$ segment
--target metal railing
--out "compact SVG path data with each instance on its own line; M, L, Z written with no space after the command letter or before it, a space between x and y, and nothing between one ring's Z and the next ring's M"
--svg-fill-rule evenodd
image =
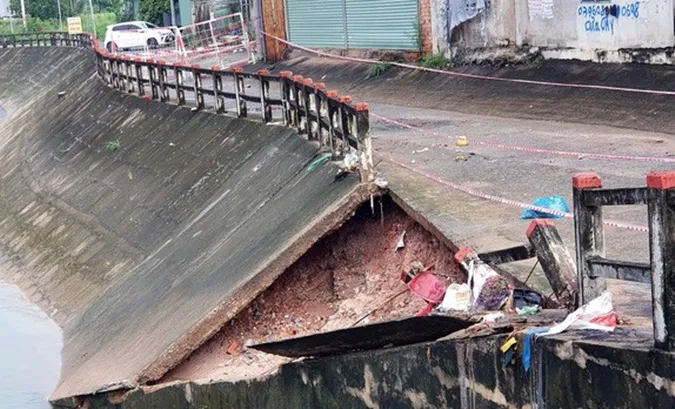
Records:
M675 350L675 172L655 172L647 175L647 187L612 189L602 189L602 181L599 176L593 173L584 173L574 176L573 184L577 268L579 292L583 304L603 289L602 279L607 278L652 284L652 312L655 347L671 351ZM648 205L650 262L646 263L609 259L605 258L604 238L603 207L619 205Z
M373 180L372 146L370 137L368 104L362 103L353 103L352 97L339 95L337 91L327 90L325 85L286 71L274 76L267 70L261 69L254 73L246 72L240 67L226 69L216 66L209 68L150 59L132 58L122 55L115 55L102 48L91 34L37 33L32 34L0 35L0 47L63 46L88 48L95 51L97 73L108 85L118 90L154 100L192 106L192 110L210 110L217 114L231 114L243 118L258 119L265 123L277 123L294 128L310 140L318 142L321 148L331 153L334 160L338 160L351 151L358 153L362 182ZM253 114L256 108L260 114Z

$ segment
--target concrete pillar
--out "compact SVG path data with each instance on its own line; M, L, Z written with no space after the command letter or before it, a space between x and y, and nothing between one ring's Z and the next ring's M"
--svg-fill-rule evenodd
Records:
M553 222L549 220L541 219L537 219L532 221L527 231L527 236L536 253L537 257L548 280L557 298L559 303L569 309L574 309L578 301L578 289L577 272L573 259L564 244Z
M650 233L650 256L652 280L653 326L656 347L670 351L675 350L675 172L655 172L647 175L647 185L650 190L650 199L648 205L648 213Z
M592 256L604 256L604 232L602 214L602 208L597 206L586 206L583 200L583 190L602 188L602 181L596 173L581 173L573 176L573 191L575 226L577 273L577 278L579 289L579 303L583 304L599 295L606 289L606 280L602 278L590 278L590 269L586 260Z

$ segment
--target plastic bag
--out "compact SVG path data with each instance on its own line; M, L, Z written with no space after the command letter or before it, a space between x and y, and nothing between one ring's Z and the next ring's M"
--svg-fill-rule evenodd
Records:
M444 312L452 310L456 310L463 311L468 309L471 304L471 290L468 285L464 283L462 284L452 283L447 289L444 297L438 308L439 311Z
M612 294L606 290L603 294L568 315L564 321L552 327L541 335L553 335L561 333L567 330L588 329L612 332L615 328L617 324L617 315L613 308L612 299Z
M535 200L532 204L532 206L554 210L560 212L569 213L570 209L565 199L560 196L556 195L555 196L545 197L541 197ZM559 219L563 216L541 212L531 209L526 209L520 214L520 219L529 219L546 218Z
M468 281L471 287L472 299L471 297L472 304L477 300L484 285L488 278L494 276L498 275L492 268L483 262L471 260L468 267L469 272Z

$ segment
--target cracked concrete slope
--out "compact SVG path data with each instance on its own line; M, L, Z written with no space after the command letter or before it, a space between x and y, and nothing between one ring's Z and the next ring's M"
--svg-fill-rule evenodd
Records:
M94 56L89 51L63 48L0 49L0 101L8 113L0 133L0 191L0 232L2 236L2 253L22 262L23 270L12 278L65 326L62 376L52 400L133 386L138 383L155 380L201 344L315 243L350 217L367 196L354 176L333 184L335 169L331 163L308 172L305 166L314 159L319 149L288 129L143 100L106 87L94 74ZM118 150L105 147L109 141L118 141Z

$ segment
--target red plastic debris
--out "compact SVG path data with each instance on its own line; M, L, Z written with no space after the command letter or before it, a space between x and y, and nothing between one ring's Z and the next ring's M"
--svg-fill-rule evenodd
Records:
M446 291L446 285L433 274L432 270L427 270L415 276L408 284L410 291L414 294L428 302L433 304L437 304L441 303Z

